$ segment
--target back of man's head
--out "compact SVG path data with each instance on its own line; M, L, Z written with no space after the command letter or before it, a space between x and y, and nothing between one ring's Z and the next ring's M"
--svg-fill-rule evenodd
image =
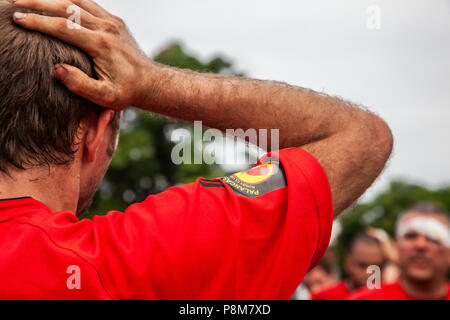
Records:
M10 0L0 0L0 145L0 172L9 173L11 168L24 169L49 165L62 165L71 163L75 150L74 140L81 121L88 115L93 113L99 114L103 109L91 103L86 100L71 93L61 84L54 79L54 64L65 63L79 68L91 77L95 77L93 63L84 52L54 38L35 32L22 29L13 22L12 15L18 9L12 5Z

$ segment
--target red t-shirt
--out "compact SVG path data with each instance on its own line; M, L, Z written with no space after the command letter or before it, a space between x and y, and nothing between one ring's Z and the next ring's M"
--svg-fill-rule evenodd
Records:
M332 222L332 206L330 188L325 173L316 159L300 148L290 148L265 156L255 168L225 178L212 180L198 179L195 183L170 188L162 193L150 196L141 203L133 204L123 212L112 211L105 215L79 221L72 212L53 212L44 204L32 198L0 201L0 299L289 299L307 271L320 261L329 244Z
M353 294L349 296L349 300L425 300L420 298L410 296L402 287L399 281L391 284L381 285L381 289L371 289L365 288L357 290ZM446 297L442 297L441 299L433 299L436 300L450 300L450 284L448 284L449 289L448 289Z
M311 300L345 300L351 293L344 281L341 282L335 286L322 290L316 293L311 296Z

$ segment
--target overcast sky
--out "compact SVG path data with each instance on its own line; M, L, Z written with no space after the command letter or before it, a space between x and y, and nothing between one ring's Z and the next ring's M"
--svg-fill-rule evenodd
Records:
M335 95L366 106L386 119L392 128L396 139L395 153L389 167L368 193L368 198L385 187L390 180L400 177L435 187L450 183L450 0L307 0L129 0L97 0L109 11L124 18L142 48L152 55L168 43L177 40L185 44L189 51L206 59L218 53L229 57L234 63L236 69L245 72L249 77L282 81ZM376 19L376 9L380 10L380 20Z

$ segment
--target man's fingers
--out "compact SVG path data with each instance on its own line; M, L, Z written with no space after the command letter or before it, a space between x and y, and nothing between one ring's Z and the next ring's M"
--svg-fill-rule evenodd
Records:
M70 18L72 22L75 22L87 28L96 29L96 25L100 25L100 19L96 17L82 8L76 5L72 2L68 0L61 0L57 1L53 0L41 0L37 1L33 0L16 0L15 5L21 8L30 9L51 14L57 16L66 18Z
M95 32L78 25L64 18L43 16L41 15L29 13L25 14L18 12L14 13L14 21L25 28L35 30L53 36L80 48L92 56L95 56L96 51L98 50L98 43L96 43L97 36Z
M118 100L114 90L104 81L94 79L85 74L84 72L77 68L66 64L60 64L55 67L55 77L60 81L72 92L100 106L116 109L119 107L113 104Z
M94 2L90 0L49 0L17 0L13 3L19 7L41 11L51 13L55 15L67 17L66 14L67 10L72 6L77 6L82 9L85 13L88 13L93 16L101 18L109 17L110 15L107 11L100 6Z
M98 4L91 0L72 0L72 2L85 10L93 15L97 17L103 18L112 16L112 15L99 5Z

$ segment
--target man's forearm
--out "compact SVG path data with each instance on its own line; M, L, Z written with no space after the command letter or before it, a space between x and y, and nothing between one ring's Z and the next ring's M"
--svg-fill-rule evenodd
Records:
M139 107L160 114L186 121L202 120L205 125L225 131L227 129L280 129L280 148L300 146L326 138L352 126L360 119L368 119L371 115L338 98L328 96L306 89L277 82L257 80L239 77L228 77L220 75L199 73L165 66L152 62L144 82L142 103Z

